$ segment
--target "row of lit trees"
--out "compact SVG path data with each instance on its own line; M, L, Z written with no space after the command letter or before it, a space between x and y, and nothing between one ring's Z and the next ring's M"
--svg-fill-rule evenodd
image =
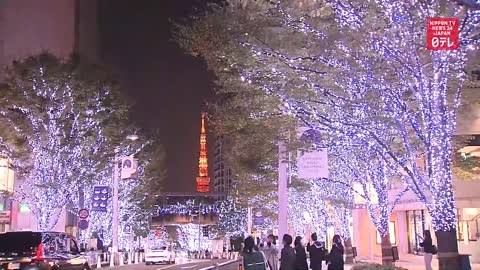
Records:
M56 225L65 209L77 215L79 209L90 208L94 185L104 185L111 186L115 153L127 155L136 154L140 161L140 173L138 178L121 185L121 213L128 217L121 221L122 228L128 225L136 232L149 226L144 226L155 200L154 193L159 190L161 179L164 175L163 151L152 143L144 132L142 141L126 143L125 138L128 133L140 131L129 122L129 112L130 106L122 96L118 84L112 81L110 76L97 67L81 64L73 59L69 61L61 61L50 54L42 54L11 65L7 72L5 83L0 86L0 120L4 128L0 131L0 154L12 160L17 177L21 184L12 197L27 206L36 218L39 230L52 230ZM89 233L93 230L103 231L105 236L111 233L111 212L105 213L91 213Z
M383 253L387 258L388 234L388 220L395 202L390 202L387 193L390 182L394 179L399 180L424 203L432 218L432 223L438 242L440 269L455 269L457 248L456 227L457 222L452 184L452 138L464 83L469 74L465 72L469 59L477 48L480 11L457 5L454 1L346 1L327 0L323 1L304 1L300 4L287 1L230 1L228 6L214 8L190 27L182 27L178 30L180 43L192 53L203 57L217 76L227 98L238 98L250 90L254 93L263 92L265 101L273 100L262 115L281 112L297 119L302 123L325 134L327 142L342 141L344 145L328 145L329 151L348 162L340 163L334 168L347 172L350 178L347 186L359 181L366 188L371 185L379 198L378 205L368 205L372 220L382 237ZM456 51L426 51L426 20L430 17L458 17L460 22L460 49ZM252 109L248 103L244 103L244 108ZM384 259L388 265L392 260Z

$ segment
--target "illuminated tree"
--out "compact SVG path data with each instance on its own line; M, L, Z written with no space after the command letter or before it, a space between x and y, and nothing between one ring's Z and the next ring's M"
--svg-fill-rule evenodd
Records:
M126 106L118 102L118 95L112 91L112 87L98 75L95 79L86 79L84 70L73 62L63 63L51 56L45 54L14 64L7 74L7 84L2 87L0 100L2 105L0 117L15 134L2 134L3 138L10 135L15 144L2 144L4 153L12 158L17 172L21 175L24 181L14 196L27 205L38 220L38 229L49 230L55 226L65 206L78 196L79 184L91 180L98 171L103 170L108 159L109 149L115 134L111 132L121 117L125 116Z

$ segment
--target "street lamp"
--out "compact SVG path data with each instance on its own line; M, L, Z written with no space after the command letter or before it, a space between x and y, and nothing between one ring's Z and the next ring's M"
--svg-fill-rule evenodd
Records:
M118 154L116 151L114 160L113 183L113 198L112 231L112 255L111 266L114 266L114 261L113 257L118 253L118 238L119 216L119 207L118 203L119 191L119 179L120 175L119 166L119 160ZM139 136L135 134L131 135L127 135L126 138L128 140L134 141L139 139Z

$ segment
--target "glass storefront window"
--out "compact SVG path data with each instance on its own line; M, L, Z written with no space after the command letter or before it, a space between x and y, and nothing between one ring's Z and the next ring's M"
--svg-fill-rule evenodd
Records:
M477 241L480 236L480 208L465 208L463 209L458 209L457 212L458 220L457 233L457 237L459 241L464 241L466 236L469 241Z
M393 245L397 244L396 243L396 232L395 223L394 221L390 221L389 224L389 233L390 243ZM377 244L381 244L381 236L379 232L377 230L377 240L376 238Z
M421 251L420 244L423 238L423 232L425 229L425 210L415 210L413 211L407 211L407 219L408 235L408 239L409 253L417 254Z

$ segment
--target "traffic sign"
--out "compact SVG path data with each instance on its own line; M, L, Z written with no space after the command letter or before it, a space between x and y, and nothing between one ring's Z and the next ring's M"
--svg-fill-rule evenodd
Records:
M80 219L87 219L89 216L89 211L86 209L81 209L80 211L79 209L78 215Z
M155 232L155 236L159 238L160 237L162 236L162 231L158 230Z
M78 225L79 229L84 230L88 229L89 223L87 220L80 220L78 223Z

